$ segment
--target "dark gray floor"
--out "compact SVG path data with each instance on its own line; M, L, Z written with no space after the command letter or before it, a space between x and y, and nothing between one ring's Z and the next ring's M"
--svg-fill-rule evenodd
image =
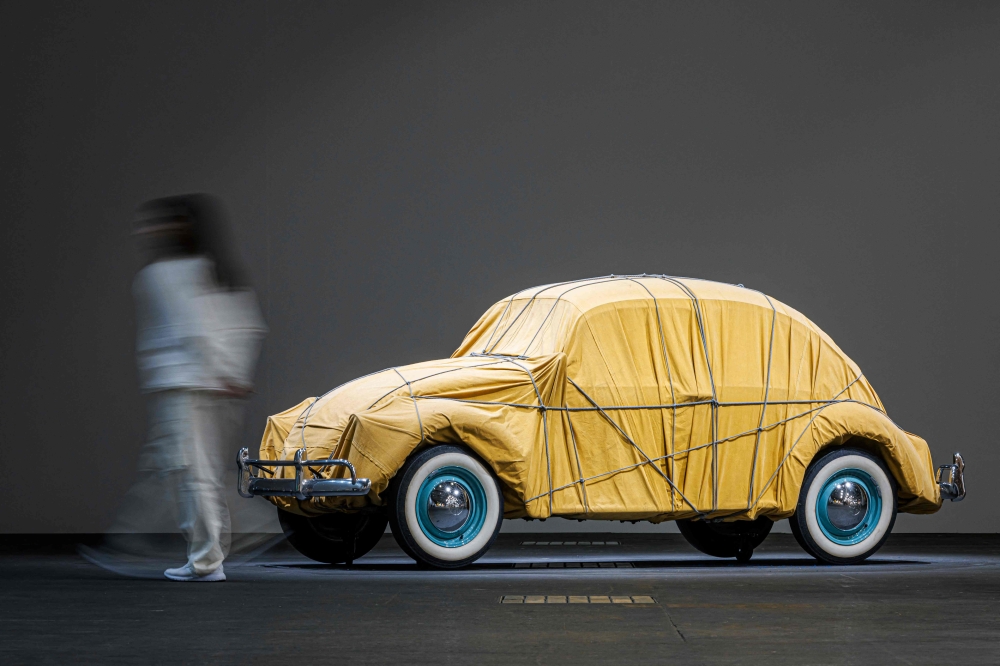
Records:
M83 561L67 543L41 546L38 540L0 539L0 663L231 663L502 664L678 663L859 664L1000 663L1000 536L896 535L870 563L852 567L819 566L802 553L789 535L772 535L747 565L700 556L675 535L511 535L503 535L489 555L468 570L448 572L418 570L397 548L389 535L351 570L309 563L281 544L261 554L228 563L226 584L185 584L118 577ZM656 605L590 604L500 604L502 595L651 595ZM517 562L585 562L623 563L619 568L515 568ZM617 546L524 546L521 541L620 540Z

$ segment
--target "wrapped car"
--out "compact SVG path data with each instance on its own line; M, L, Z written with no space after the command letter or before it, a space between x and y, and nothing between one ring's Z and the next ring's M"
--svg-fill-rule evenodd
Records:
M416 560L435 567L460 567L485 554L505 518L651 521L675 520L688 542L709 555L747 560L777 520L787 519L804 550L827 563L854 563L871 556L887 538L898 512L933 514L945 500L964 498L964 463L958 455L936 475L927 442L895 425L859 367L803 314L756 290L705 280L645 274L596 278L530 288L499 301L480 318L450 358L391 368L363 376L269 418L256 459L240 451L240 493L269 497L292 544L308 557L325 562L349 562L375 545L388 524L401 548Z

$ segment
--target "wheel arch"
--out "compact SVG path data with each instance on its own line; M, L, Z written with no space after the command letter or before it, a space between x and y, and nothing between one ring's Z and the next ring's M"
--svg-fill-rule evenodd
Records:
M411 459L428 449L440 446L453 446L458 448L492 472L499 484L504 499L505 517L511 517L510 514L517 511L519 507L523 511L524 502L521 494L517 492L511 484L506 481L498 466L482 455L474 448L460 438L457 433L452 430L447 432L437 432L434 437L425 439L411 450L395 472L388 480L387 488L381 492L383 503L389 498L389 493L396 492L402 471Z
M933 475L933 464L928 446L924 440L901 429L879 409L860 403L837 403L819 410L808 427L799 437L782 468L779 495L783 513L791 513L794 509L808 467L814 460L831 450L847 446L859 448L879 457L886 465L897 484L898 511L912 513L933 513L941 507L940 492Z

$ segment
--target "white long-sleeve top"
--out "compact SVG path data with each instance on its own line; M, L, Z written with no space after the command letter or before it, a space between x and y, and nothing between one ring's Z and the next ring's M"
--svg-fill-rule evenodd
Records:
M220 390L225 388L225 382L216 370L209 318L210 314L205 311L205 296L217 291L210 261L202 256L155 261L138 272L132 285L137 314L137 358L141 390L148 392L174 389L203 390Z

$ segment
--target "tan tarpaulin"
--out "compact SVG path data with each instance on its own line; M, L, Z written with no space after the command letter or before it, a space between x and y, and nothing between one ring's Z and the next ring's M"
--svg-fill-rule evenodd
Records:
M898 428L886 415L880 400L856 364L804 315L758 292L728 284L660 276L613 276L530 289L495 304L474 326L452 358L384 370L353 381L270 418L261 445L261 458L289 460L305 444L309 458L347 457L373 485L369 498L274 499L279 506L308 514L380 501L379 495L415 448L434 443L462 443L481 457L505 484L506 516L664 520L698 515L783 518L793 513L806 467L820 449L847 442L881 452L898 483L901 512L932 513L942 505L927 442Z

